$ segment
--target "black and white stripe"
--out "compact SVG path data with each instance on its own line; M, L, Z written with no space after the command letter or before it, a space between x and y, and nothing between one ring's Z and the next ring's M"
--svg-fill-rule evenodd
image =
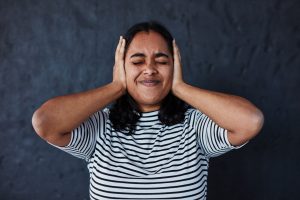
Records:
M77 157L87 161L90 174L90 199L206 199L208 168L208 162L210 157L218 156L238 147L234 147L228 142L227 135L227 131L215 123L206 115L195 109L189 109L185 115L185 119L183 123L170 126L166 126L161 123L158 118L158 111L143 113L137 124L135 133L130 136L114 130L108 117L109 110L105 109L98 112L93 115L72 132L72 138L69 144L65 147L57 147Z

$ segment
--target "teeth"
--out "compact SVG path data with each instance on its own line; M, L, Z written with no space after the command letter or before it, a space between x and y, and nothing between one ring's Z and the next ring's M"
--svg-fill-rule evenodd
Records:
M140 83L142 83L149 86L152 85L153 86L159 83L159 81L157 80L145 80Z
M151 80L146 80L143 82L148 83L152 83L157 82L159 81Z

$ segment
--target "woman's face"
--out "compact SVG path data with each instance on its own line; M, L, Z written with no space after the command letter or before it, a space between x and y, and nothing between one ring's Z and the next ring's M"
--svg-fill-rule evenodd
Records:
M173 60L172 55L168 48L166 41L161 35L153 31L148 32L140 32L136 34L128 48L125 59L125 65L127 89L128 92L137 103L142 111L147 112L159 109L162 101L171 90L173 74Z

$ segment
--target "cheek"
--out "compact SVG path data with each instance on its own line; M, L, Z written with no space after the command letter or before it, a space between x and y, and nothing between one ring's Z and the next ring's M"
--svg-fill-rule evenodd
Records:
M132 74L131 70L132 72L130 65L129 64L125 62L124 67L125 72L126 76L126 80L127 78L127 77L131 75Z
M138 77L139 71L135 68L131 66L127 65L127 67L125 64L125 68L126 78L127 82L134 82L137 77Z
M173 67L171 67L167 69L162 72L164 75L165 79L169 81L172 80L173 76Z

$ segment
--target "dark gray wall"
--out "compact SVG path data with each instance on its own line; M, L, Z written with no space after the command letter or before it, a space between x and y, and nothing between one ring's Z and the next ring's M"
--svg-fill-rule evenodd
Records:
M183 58L184 76L188 83L204 88L237 95L245 97L261 108L265 115L265 124L261 134L243 148L211 160L208 185L208 199L284 200L289 199L299 199L300 155L299 151L300 141L299 111L300 59L300 1L286 0L253 0L249 1L229 0L225 1L219 0L185 1L181 0L153 1L67 0L0 0L0 186L0 200L23 200L88 199L88 174L85 162L70 156L52 147L35 135L31 125L31 115L43 102L52 97L93 88L103 85L111 81L115 47L119 36L130 26L140 21L152 19L159 20L169 28L179 44Z

